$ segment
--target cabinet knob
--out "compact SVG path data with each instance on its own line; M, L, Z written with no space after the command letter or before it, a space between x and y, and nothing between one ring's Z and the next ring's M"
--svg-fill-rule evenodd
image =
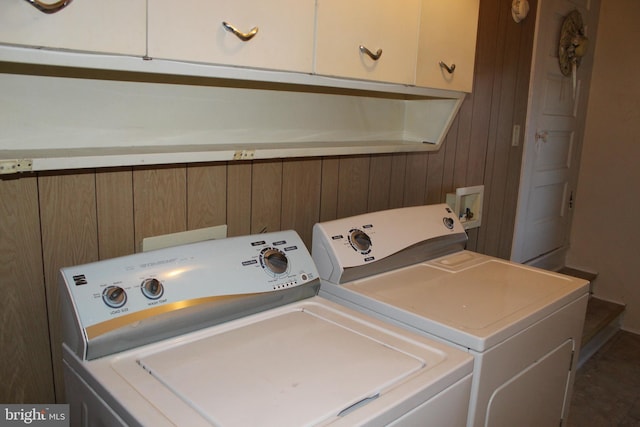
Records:
M70 4L74 0L60 0L54 3L44 3L39 0L25 0L33 6L40 11L44 13L49 14L55 13L61 10Z
M359 48L360 52L368 55L372 60L376 61L381 57L382 53L382 49L379 49L374 53L371 51L366 47L360 44Z
M457 65L453 64L450 66L445 63L442 61L439 62L440 67L446 69L446 70L449 74L453 74L454 70L455 71L456 66Z
M259 29L256 27L252 28L249 32L245 33L240 31L235 27L223 20L222 24L225 29L226 30L232 33L236 36L243 41L248 41L252 39L257 33Z

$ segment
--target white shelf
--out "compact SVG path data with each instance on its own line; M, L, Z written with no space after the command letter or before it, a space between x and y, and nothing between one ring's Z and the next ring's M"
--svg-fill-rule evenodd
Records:
M411 142L395 141L352 142L341 143L333 142L307 143L303 145L296 143L271 143L251 145L204 145L172 146L119 147L60 149L0 150L0 174L17 172L131 166L191 163L221 161L254 160L280 158L285 158L403 152L430 151L435 150L432 144Z
M303 74L144 59L132 57L90 54L0 46L0 140L0 173L12 173L16 164L20 170L44 170L297 157L438 150L465 97L465 93Z

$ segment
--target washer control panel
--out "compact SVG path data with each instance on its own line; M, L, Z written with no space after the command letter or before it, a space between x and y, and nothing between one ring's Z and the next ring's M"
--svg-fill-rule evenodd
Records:
M141 317L139 313L155 308L178 309L196 301L225 297L275 292L317 280L318 274L310 254L299 236L293 231L280 232L213 240L163 249L62 269L60 277L66 287L80 323L86 328L123 316Z

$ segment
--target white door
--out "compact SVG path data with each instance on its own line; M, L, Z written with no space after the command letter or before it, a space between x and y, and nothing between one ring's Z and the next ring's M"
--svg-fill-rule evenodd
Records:
M511 257L513 261L532 264L551 269L562 267L568 243L572 207L574 199L580 148L582 142L587 95L591 70L593 49L599 4L599 0L539 0L529 94L529 100L518 203ZM564 76L560 69L558 59L558 45L562 24L566 16L575 9L582 15L586 35L590 40L590 45L577 70L575 84L572 75Z

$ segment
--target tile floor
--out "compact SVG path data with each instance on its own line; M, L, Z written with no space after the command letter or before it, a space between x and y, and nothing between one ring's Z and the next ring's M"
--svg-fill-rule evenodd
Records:
M577 371L569 417L566 426L573 427L626 427L635 426L640 427L640 335L624 331L619 331L595 354Z

